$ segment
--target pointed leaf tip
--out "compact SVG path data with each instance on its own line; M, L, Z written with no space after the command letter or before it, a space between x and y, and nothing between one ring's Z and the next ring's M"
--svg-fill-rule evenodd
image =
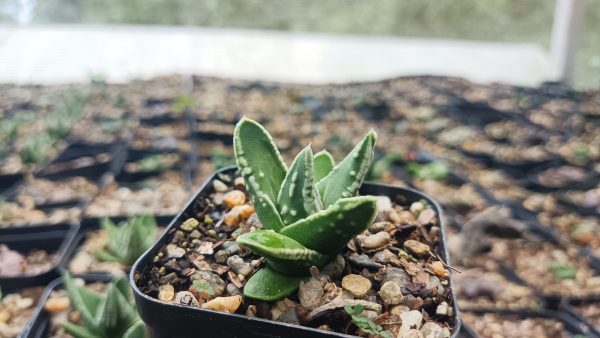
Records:
M244 179L246 186L249 191L258 216L264 227L278 229L282 227L283 223L275 206L279 190L286 174L287 168L281 156L270 135L262 125L244 116L236 125L234 132L234 150L237 166Z
M316 183L329 174L335 165L334 159L330 153L326 150L323 150L314 155L314 179Z
M333 204L339 199L355 196L363 181L368 171L373 159L373 152L377 137L375 131L371 130L353 150L326 176L316 184L318 190L325 208Z
M312 214L318 211L322 208L320 200L314 184L314 176L313 167L314 167L312 150L309 145L298 154L291 165L281 186L277 200L280 214L282 219L285 224L291 224Z

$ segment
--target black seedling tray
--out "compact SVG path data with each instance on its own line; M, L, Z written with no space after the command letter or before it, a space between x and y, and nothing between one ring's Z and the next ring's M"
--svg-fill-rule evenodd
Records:
M587 208L574 203L565 194L570 190L568 189L565 190L560 190L555 193L555 196L558 201L567 208L576 212L582 215L589 216L593 216L600 217L600 206L596 207Z
M531 311L527 310L502 310L490 311L483 309L480 310L475 309L467 311L479 315L490 313L502 316L513 317L519 320L522 320L530 318L543 318L556 320L562 323L567 334L572 338L579 337L596 338L596 336L591 334L589 330L588 324L579 321L568 315L567 314L552 310ZM473 337L478 337L477 333L472 330Z
M81 230L85 232L100 229L100 222L103 217L84 217L81 221ZM171 223L175 215L154 215L154 217L158 226L166 225ZM105 216L113 221L113 223L117 224L132 216Z
M596 304L600 303L600 298L583 300L584 299L572 299L564 298L560 305L560 310L576 319L576 320L586 324L589 328L588 333L588 337L600 337L600 329L596 327L591 323L584 317L575 310L575 305L588 304Z
M209 337L233 338L238 337L284 337L288 338L303 337L352 337L347 335L257 318L253 318L242 315L188 307L172 303L164 303L141 292L136 283L135 275L140 274L152 261L155 256L170 239L170 230L175 228L196 211L197 206L196 201L198 197L206 195L212 192L212 181L217 178L219 174L235 175L237 169L230 167L218 171L208 180L203 185L178 216L173 219L166 231L154 246L138 259L132 268L130 275L130 283L133 289L138 311L142 319L146 324L151 337L155 338L162 337L180 338L187 337L198 337L198 331ZM442 210L438 203L418 191L373 183L364 183L361 189L361 194L386 195L392 198L401 197L408 203L425 200L434 207L439 217L442 236L438 254L448 263L449 259L446 244L444 217ZM453 293L453 303L455 331L452 337L456 337L460 329L460 323L459 314L455 299L455 293L450 279L450 287Z
M111 172L117 172L120 168L124 159L124 151L122 145L117 143L109 144L95 144L91 145L76 143L70 145L54 160L43 169L36 173L34 177L57 180L78 176L82 176L97 181L104 173ZM65 163L79 158L88 157L95 158L97 155L107 153L108 159L104 162L99 162L95 161L92 163L78 167L52 170L53 166Z
M13 190L16 185L22 182L24 175L23 173L17 173L15 174L6 174L0 175L0 195L2 195L8 193Z
M560 189L573 190L586 190L594 188L600 180L600 175L594 171L589 169L586 174L586 178L580 182L575 182L567 183L566 185L558 187L549 186L539 181L538 175L549 169L561 167L554 165L545 165L533 169L527 173L527 179L526 188L539 192L546 193L554 192Z
M6 244L11 249L26 254L35 249L46 250L49 254L57 253L58 257L52 268L45 272L35 275L31 275L11 277L0 277L0 289L7 291L21 289L26 287L35 286L44 286L59 275L59 269L66 258L66 254L79 227L75 225L62 224L53 226L25 228L28 231L15 232L11 234L4 234L0 235L0 243Z
M63 288L63 281L62 277L58 277L50 282L40 298L31 318L21 332L20 338L43 338L48 337L51 325L50 322L52 316L44 310L44 305L49 298L52 292ZM91 276L79 277L85 280L86 284L98 282L108 283L112 280L112 276L108 275L100 275L96 276Z
M183 166L186 159L187 154L182 154L177 151L172 151L157 149L146 149L142 150L130 149L127 152L126 160L117 176L115 178L117 182L124 182L129 183L138 182L161 174L171 169ZM141 160L149 156L170 154L177 153L181 157L177 162L163 170L132 172L127 171L127 164Z

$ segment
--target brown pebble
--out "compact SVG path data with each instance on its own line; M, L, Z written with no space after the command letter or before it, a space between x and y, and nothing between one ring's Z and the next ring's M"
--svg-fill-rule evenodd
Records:
M238 226L240 222L247 220L254 212L254 208L249 205L239 205L233 207L230 211L225 214L223 218L224 223L229 226Z
M446 272L443 265L440 261L435 261L431 263L431 270L437 275L441 277L443 277L444 276Z
M70 301L68 297L60 297L56 298L49 298L44 305L44 308L48 313L53 314L59 313L65 311L69 308L70 304Z
M168 302L174 299L174 295L175 295L174 291L174 287L170 284L165 284L167 285L161 285L159 288L159 292L158 296L159 300L163 301Z
M430 247L428 245L415 240L408 240L404 242L404 248L405 248L411 253L417 256L425 256L429 255L430 251Z
M243 204L246 202L246 198L245 194L241 191L237 190L232 190L224 195L224 199L223 200L227 207L231 209L235 206L238 206Z
M242 296L236 295L237 296L218 297L202 305L202 309L203 308L219 311L222 311L230 313L234 313L238 309L242 302Z
M371 288L371 284L370 280L366 278L359 275L352 274L345 276L342 280L342 287L346 290L350 292L356 297L361 298L365 296L369 292Z

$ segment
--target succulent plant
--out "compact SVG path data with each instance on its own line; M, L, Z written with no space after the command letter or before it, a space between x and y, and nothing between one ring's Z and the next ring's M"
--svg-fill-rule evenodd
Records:
M95 252L95 256L100 260L118 262L126 265L130 265L152 245L156 237L157 227L154 217L149 215L131 217L116 226L107 216L101 220L101 226L108 234L108 243L106 247Z
M108 338L112 337L133 338L145 338L145 327L137 312L130 296L128 280L123 277L114 279L108 286L105 293L99 293L83 286L78 286L69 274L65 273L63 277L65 287L72 305L79 311L82 325L67 323L63 324L65 331L76 338Z
M237 165L244 179L259 219L264 229L251 232L238 237L237 242L266 258L267 265L250 278L244 288L244 294L248 297L268 301L281 299L294 291L311 266L321 267L328 263L353 237L362 232L372 223L377 213L377 204L374 196L356 196L372 161L376 135L374 131L369 132L341 163L335 165L329 152L323 151L314 156L309 145L297 155L288 170L269 134L258 122L244 117L236 126L234 134L234 148Z

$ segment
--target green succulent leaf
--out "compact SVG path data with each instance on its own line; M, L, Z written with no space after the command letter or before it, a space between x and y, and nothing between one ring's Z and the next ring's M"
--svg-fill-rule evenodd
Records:
M317 182L329 174L333 168L335 164L334 160L331 154L327 150L323 150L314 155L314 180Z
M281 185L286 175L287 168L269 133L259 124L255 121L244 117L236 126L234 133L234 151L237 165L245 181L246 186L250 193L258 216L264 227L276 230L280 229L284 225L275 205Z
M278 196L278 204L281 217L285 224L291 224L312 214L320 210L322 207L319 197L314 185L313 176L313 155L309 145L296 156L281 186Z
M131 325L123 335L122 337L125 338L144 338L146 332L144 322L140 319L139 319Z
M293 239L282 235L270 230L259 230L244 234L238 237L237 244L250 248L253 252L266 258L267 264L280 273L295 275L305 275L311 266L321 266L325 264L329 261L330 257L315 251L307 248Z
M63 324L63 328L64 328L66 332L75 338L103 338L102 336L91 333L86 327L70 323L71 322L67 322Z
M368 171L373 159L373 151L376 141L377 135L372 129L355 148L349 153L345 159L332 169L333 170L316 184L318 190L325 208L335 203L338 199L355 196L363 181Z
M374 220L377 214L377 202L375 197L369 196L360 196L340 199L332 206L295 223L287 226L280 231L280 234L291 238L307 248L314 250L319 253L331 255L337 253L346 245L348 241L368 228Z
M157 229L157 225L153 216L149 215L131 217L117 226L107 217L101 219L101 226L108 234L109 240L106 248L98 250L95 254L98 259L104 261L114 261L119 262L125 265L130 265L153 244Z
M268 267L264 267L255 273L248 281L245 285L243 291L244 295L249 298L270 302L280 300L293 293L298 287L302 277L295 277L281 274Z
M71 276L66 272L63 277L65 286L70 300L73 305L80 313L84 326L69 324L65 325L65 329L75 337L79 338L112 337L122 337L124 332L131 332L136 335L130 337L139 337L139 328L132 330L131 329L140 319L130 298L128 280L124 277L115 279L108 285L107 290L104 294L97 293L85 287L80 287L76 286Z

